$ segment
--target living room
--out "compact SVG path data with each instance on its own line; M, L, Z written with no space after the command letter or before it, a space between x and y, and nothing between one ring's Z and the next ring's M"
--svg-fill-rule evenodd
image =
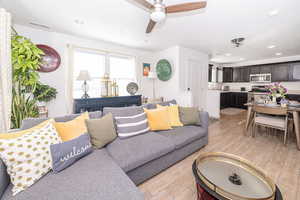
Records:
M162 200L197 199L280 199L295 200L300 199L300 165L298 161L300 154L300 61L299 30L300 20L297 9L300 5L296 0L237 1L197 0L158 0L70 1L0 0L0 134L0 191L0 199L133 199Z

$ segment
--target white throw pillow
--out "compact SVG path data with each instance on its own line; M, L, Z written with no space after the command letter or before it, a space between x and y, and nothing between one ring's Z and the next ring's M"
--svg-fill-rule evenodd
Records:
M39 128L31 131L19 137L10 139L0 139L0 156L3 161L7 167L7 171L10 176L11 182L13 185L12 191L14 196L15 195L32 185L48 172L51 170L52 164L51 156L50 151L50 145L55 144L61 142L61 139L58 134L54 126L53 127L54 120L50 120Z

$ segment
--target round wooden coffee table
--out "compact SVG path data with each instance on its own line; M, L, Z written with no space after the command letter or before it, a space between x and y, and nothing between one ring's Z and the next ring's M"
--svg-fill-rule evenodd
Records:
M237 156L230 154L218 152L213 153L207 153L203 154L196 159L193 164L193 171L196 181L198 200L282 200L283 198L279 189L268 176L265 175L263 171L255 167L248 161Z

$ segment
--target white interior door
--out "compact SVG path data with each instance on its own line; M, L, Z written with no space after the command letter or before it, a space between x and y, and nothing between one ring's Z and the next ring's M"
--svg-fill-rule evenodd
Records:
M194 60L189 60L188 63L189 74L188 78L189 82L189 86L192 96L192 105L193 107L197 107L200 109L202 108L203 102L202 104L201 91L201 84L202 80L201 69L199 63L201 62Z

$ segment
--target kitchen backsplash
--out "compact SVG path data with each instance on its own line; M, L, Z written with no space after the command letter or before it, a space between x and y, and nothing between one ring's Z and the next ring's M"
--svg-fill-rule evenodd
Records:
M246 90L250 90L251 89L251 85L256 85L252 83L246 83L242 82L244 83L222 83L222 84L230 87L230 90L240 90L241 87L246 87ZM290 91L300 91L300 82L281 82L283 86L287 88Z

